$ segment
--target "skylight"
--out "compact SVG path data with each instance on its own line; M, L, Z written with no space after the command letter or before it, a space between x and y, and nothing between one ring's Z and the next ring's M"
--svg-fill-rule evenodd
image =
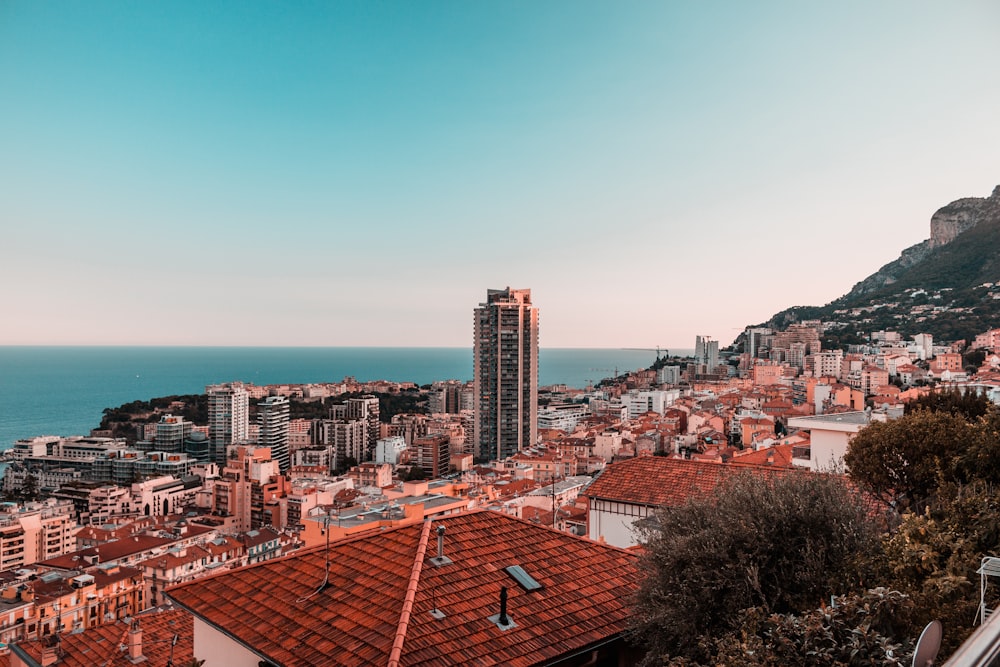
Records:
M525 569L517 565L505 567L505 571L526 591L532 591L542 589L544 586L528 574Z

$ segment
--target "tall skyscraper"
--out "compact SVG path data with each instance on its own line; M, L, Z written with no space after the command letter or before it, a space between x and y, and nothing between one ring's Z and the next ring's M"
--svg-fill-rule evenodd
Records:
M212 459L221 469L226 466L227 450L229 445L246 442L249 430L249 396L243 384L238 382L206 386L210 444Z
M501 290L487 290L487 300L474 310L474 360L475 434L478 444L478 457L485 460L507 458L537 442L538 360L538 310L531 305L530 289L514 290L508 288Z
M288 398L284 396L270 396L257 403L259 429L258 444L263 447L269 447L271 451L271 458L278 464L280 472L287 472L290 463L288 442L289 436L289 422L290 406Z

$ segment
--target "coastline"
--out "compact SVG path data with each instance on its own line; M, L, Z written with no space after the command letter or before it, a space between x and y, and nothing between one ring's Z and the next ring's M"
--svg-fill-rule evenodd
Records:
M100 422L102 411L133 401L172 395L202 393L208 384L238 380L260 385L338 382L348 375L363 381L385 380L423 384L446 379L471 380L472 374L472 348L365 348L355 347L295 348L95 346L0 346L0 389L7 398L0 420L0 449L5 449L18 439L46 434L85 435ZM614 374L648 366L655 360L656 350L588 348L542 348L539 352L540 386L559 384L580 388ZM682 355L690 350L675 350Z

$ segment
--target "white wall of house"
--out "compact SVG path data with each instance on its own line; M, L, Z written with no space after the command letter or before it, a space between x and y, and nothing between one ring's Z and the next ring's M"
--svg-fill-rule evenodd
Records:
M843 459L853 433L828 430L814 429L811 432L810 457L810 469L817 471L840 471L843 466Z
M843 458L854 435L869 422L870 416L863 412L848 413L806 417L793 417L787 422L790 427L810 430L810 458L808 467L813 470L825 472L843 472ZM876 415L872 418L883 420L887 417Z
M205 622L195 615L194 620L194 655L199 659L204 660L204 667L258 667L261 657Z
M596 541L602 540L613 546L627 548L639 544L639 536L634 526L635 522L651 514L655 510L646 506L627 503L607 501L591 498L588 516L588 534L590 538Z

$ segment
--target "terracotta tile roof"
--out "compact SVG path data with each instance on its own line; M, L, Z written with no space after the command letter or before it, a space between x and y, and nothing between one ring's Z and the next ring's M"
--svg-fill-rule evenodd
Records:
M741 466L734 468L728 464L650 456L641 456L614 463L606 467L580 494L591 498L653 506L660 506L681 504L692 496L707 496L725 478L739 470L760 470L772 475L776 469L767 467Z
M522 518L525 520L536 524L550 526L553 524L553 512L551 511L531 506L522 507Z
M213 556L220 556L227 553L240 553L243 549L243 545L234 539L230 537L221 536L215 540L206 543L202 546Z
M565 505L559 508L560 513L566 518L573 520L586 520L588 513L587 508L574 505Z
M88 564L110 562L128 558L156 548L169 546L177 540L173 538L156 537L145 535L137 535L73 552L38 563L38 565L50 568L68 570L77 569Z
M146 658L142 665L150 667L165 667L171 657L171 644L174 636L179 637L173 649L173 665L184 665L193 658L193 621L190 613L182 610L157 610L138 615L142 636L142 653ZM127 651L120 650L121 645L127 643L128 624L118 623L96 626L79 633L63 634L60 642L61 660L57 663L59 667L123 667L133 665ZM43 645L41 641L20 642L17 646L37 662L41 661ZM11 656L4 656L8 661Z
M259 546L267 543L279 538L280 534L272 528L267 526L236 536L247 548L255 546Z
M756 465L771 466L789 468L793 468L792 457L792 452L794 445L790 443L788 444L782 444L767 448L747 453L736 457L732 459L732 463L742 465Z
M328 557L324 546L171 588L167 595L203 619L274 662L290 667L339 664L386 666L396 644L400 665L536 665L624 633L630 613L629 600L638 583L635 554L485 510L448 516L435 521L401 527L331 544ZM503 631L487 617L498 613L501 586L508 587L510 615L517 626ZM541 590L526 593L502 568L518 564L544 586ZM437 553L435 528L445 526L444 553L452 563L438 568L427 559ZM328 587L321 585L329 561ZM430 613L436 607L445 617L437 619Z
M506 484L499 484L495 486L497 492L501 497L506 498L525 495L534 490L538 489L541 485L537 482L533 480L526 479L512 481Z
M131 579L141 582L143 575L142 570L138 568L121 566L117 566L110 568L97 566L84 571L94 577L96 588L100 590L114 583Z
M156 556L149 558L138 563L139 567L162 568L176 568L191 563L195 563L209 557L209 552L205 549L198 546L186 547L182 556L180 552L168 551Z

